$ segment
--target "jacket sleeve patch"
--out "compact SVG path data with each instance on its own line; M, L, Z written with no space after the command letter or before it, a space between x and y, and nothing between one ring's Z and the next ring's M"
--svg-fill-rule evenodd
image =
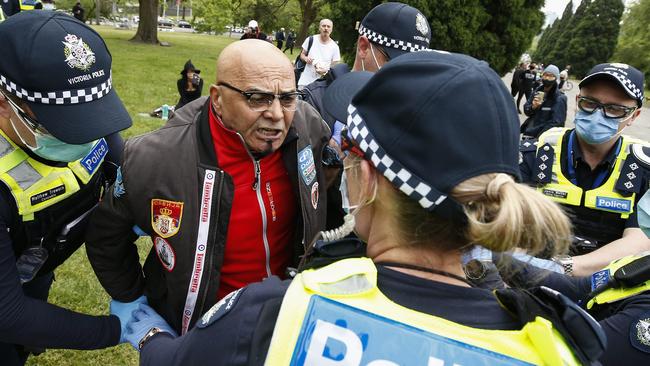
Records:
M197 327L204 328L212 324L227 314L230 310L234 308L237 303L239 299L246 288L245 287L232 292L224 297L205 313L199 322L198 321Z
M316 168L313 154L311 145L309 145L302 149L298 154L298 169L301 176L306 186L310 186L316 178Z
M121 167L118 167L117 172L116 179L114 183L113 190L113 195L115 198L119 198L123 195L125 194L125 190L121 171Z
M650 312L646 312L636 319L635 321L631 322L630 329L630 341L633 347L641 351L646 353L650 353Z

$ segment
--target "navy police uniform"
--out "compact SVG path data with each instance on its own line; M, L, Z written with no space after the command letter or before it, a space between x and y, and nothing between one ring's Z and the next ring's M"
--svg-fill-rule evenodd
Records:
M560 146L554 147L549 144L540 145L536 139L523 139L520 145L520 169L523 182L538 187L542 193L560 202L569 212L573 223L576 239L572 248L572 255L585 254L622 237L624 229L638 227L637 216L633 209L638 201L648 189L650 165L650 148L641 145L625 144L627 148L624 148L624 140L631 138L621 135L613 148L598 166L592 171L589 165L583 160L583 155L573 129L564 130L555 129L562 136ZM578 204L571 203L563 190L547 186L557 175L552 169L561 168L561 173L571 183L585 192L607 186L607 182L613 183L613 189L609 192L612 197L602 202L597 201L588 208L587 193L580 196ZM614 211L605 206L610 202L617 202L631 201L627 207L630 212L623 212L624 207ZM622 158L621 153L626 156L617 165L617 156ZM617 177L611 175L621 169ZM619 198L613 194L619 194L624 197ZM561 149L558 156L557 148Z
M111 57L104 42L96 32L74 18L60 12L34 11L16 14L0 24L0 91L4 95L3 104L9 111L9 119L3 113L3 127L0 131L0 361L3 365L23 365L29 353L40 353L45 348L97 349L118 344L120 337L120 320L115 316L88 316L46 303L54 270L83 244L89 217L108 186L116 177L123 142L117 131L130 127L131 119L112 87ZM33 130L32 148L25 140L28 127ZM34 58L32 52L35 48L41 57Z

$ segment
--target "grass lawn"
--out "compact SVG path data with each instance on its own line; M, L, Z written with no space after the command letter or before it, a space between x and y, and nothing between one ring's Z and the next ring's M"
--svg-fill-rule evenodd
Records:
M159 33L159 40L171 43L171 47L149 46L131 43L127 40L133 36L134 31L118 30L108 27L95 27L105 39L113 56L113 84L133 119L133 127L123 133L125 137L141 134L159 127L164 123L160 120L140 115L140 113L147 113L165 103L175 105L178 100L176 82L186 60L191 58L205 80L203 94L207 94L209 86L214 83L216 59L220 51L234 39L225 37L183 33ZM80 312L99 315L108 313L108 296L98 282L88 262L83 247L56 271L56 278L50 296L50 302ZM81 365L111 366L116 365L138 365L138 355L128 344L103 350L93 351L52 350L36 357L30 357L28 365L50 366ZM139 242L140 255L143 260L151 245L150 239L141 238Z

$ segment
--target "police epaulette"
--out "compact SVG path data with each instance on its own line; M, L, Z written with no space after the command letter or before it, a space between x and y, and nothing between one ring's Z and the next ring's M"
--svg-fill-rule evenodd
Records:
M537 150L533 172L535 182L542 184L550 183L552 179L552 169L554 161L555 156L554 149L549 143L545 143L541 148Z
M633 145L631 150L632 152L626 158L621 167L620 175L615 184L615 190L621 193L640 193L645 170L649 170L650 168L647 164L641 161L634 152L633 146L641 147L641 145Z
M538 140L533 138L523 138L520 142L519 148L520 152L524 152L535 151L537 148Z
M635 157L640 165L647 170L650 170L650 146L646 146L641 144L632 144L630 147L631 154Z

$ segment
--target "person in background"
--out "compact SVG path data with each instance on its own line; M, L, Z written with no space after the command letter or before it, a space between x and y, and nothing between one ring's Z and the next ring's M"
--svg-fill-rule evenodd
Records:
M295 34L293 31L289 31L287 38L285 47L283 51L284 53L288 49L290 50L290 54L293 55L293 51L295 46Z
M183 69L180 73L182 78L177 81L177 87L179 95L179 100L174 109L177 110L200 97L202 93L203 84L203 80L200 76L200 70L196 69L191 60L188 60L185 64Z
M341 57L338 45L330 36L333 30L333 22L328 19L322 19L319 24L319 34L306 38L303 43L300 58L307 64L298 81L298 89L301 90L307 85L311 83L327 73L332 65L340 61ZM312 45L309 49L310 37L313 37Z
M521 131L523 135L535 138L539 137L542 133L554 127L564 127L567 113L567 96L558 88L559 76L559 69L554 65L549 65L544 69L541 80L542 84L533 91L533 93L524 106L524 114L529 117L521 126Z
M86 21L85 20L85 11L80 2L77 2L73 8L72 9L73 16L78 20L82 22Z
M281 28L275 35L276 44L278 48L278 49L282 50L283 44L283 43L285 40L285 29L283 28Z

